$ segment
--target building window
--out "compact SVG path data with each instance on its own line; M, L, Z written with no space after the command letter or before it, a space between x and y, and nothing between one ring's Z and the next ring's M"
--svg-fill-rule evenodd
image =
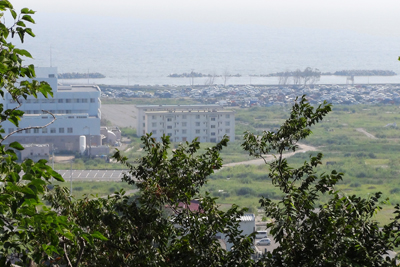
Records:
M227 113L226 118L230 118L230 115L228 114Z
M211 128L215 128L215 125L211 125Z
M182 134L186 134L187 132L186 128L185 130L184 128L182 131Z
M59 128L59 133L64 133L64 128Z
M74 128L71 127L67 128L67 133L73 133L73 129Z
M95 103L95 98L90 98L90 102L93 103Z
M216 119L217 118L213 117L212 116L211 121L215 121Z
M172 129L172 126L167 126L167 129Z
M42 133L47 133L47 131L48 133L47 128L43 128L42 131Z
M73 112L70 110L66 110L66 114L71 114Z
M196 126L200 126L200 122L196 122Z
M156 119L156 116L152 115L152 119Z
M39 133L39 129L33 129L33 133L38 134Z
M228 121L226 122L225 123L226 126L230 126L230 122Z
M82 103L88 103L88 99L84 98L82 99Z
M183 120L184 119L187 119L187 115L182 115Z
M157 130L152 130L152 134L157 134Z
M58 103L63 103L64 101L64 99L58 99Z
M211 132L211 136L215 136L215 132Z
M172 136L172 133L169 133L166 135L171 136Z
M216 138L210 138L210 142L216 142Z
M230 129L227 129L226 128L225 133L230 133Z
M157 123L153 122L152 125L152 127L156 127L157 125Z
M31 130L30 129L26 129L25 132L26 134L30 134L31 132Z
M8 128L8 133L12 133L14 130L14 128Z
M187 126L187 123L186 122L182 122L182 126L185 127Z
M167 118L167 121L170 122L172 121L172 118Z
M50 133L56 133L56 128L50 128Z
M41 99L41 103L48 103L48 99Z
M55 99L49 99L49 103L55 103Z
M195 119L196 117L196 119L200 119L200 115L196 115Z
M198 129L196 130L195 131L196 134L200 134L200 130Z
M70 99L66 99L66 103L71 103L73 101Z

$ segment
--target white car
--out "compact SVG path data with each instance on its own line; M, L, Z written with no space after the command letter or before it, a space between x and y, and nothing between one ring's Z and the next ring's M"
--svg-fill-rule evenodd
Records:
M271 244L271 240L268 238L264 238L260 240L255 244L258 246L260 246L267 245L267 246Z

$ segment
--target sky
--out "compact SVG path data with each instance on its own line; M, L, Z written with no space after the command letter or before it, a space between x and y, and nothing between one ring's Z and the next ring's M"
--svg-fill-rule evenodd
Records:
M213 23L251 24L264 25L268 27L307 28L349 30L376 35L400 36L399 24L400 26L400 0L288 0L163 0L53 0L10 0L15 8L29 7L41 13L66 13L92 16L113 17L127 17L152 20L168 20Z

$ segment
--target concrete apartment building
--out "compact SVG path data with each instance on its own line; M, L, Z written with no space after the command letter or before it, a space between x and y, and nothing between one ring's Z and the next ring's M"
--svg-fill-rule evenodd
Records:
M50 144L51 150L62 151L68 151L79 152L79 136L86 136L86 143L88 147L101 146L100 123L101 116L100 107L101 103L100 98L101 93L99 87L95 85L76 85L66 86L58 85L57 76L57 68L53 67L47 68L36 68L36 80L49 82L53 90L54 97L45 98L41 95L36 98L30 96L26 99L20 99L22 103L21 108L25 113L19 124L20 129L27 127L34 126L42 126L47 124L53 120L51 115L43 112L42 110L49 111L55 115L57 121L45 128L39 129L28 129L17 133L6 139L5 144L17 141L23 144ZM17 106L8 93L1 100L5 109L11 109ZM7 135L18 129L11 122L6 121L1 123Z
M201 142L219 142L226 134L231 141L235 140L235 115L234 111L224 109L219 105L137 105L135 112L135 123L138 136L143 135L146 133L152 133L152 136L159 140L163 134L170 136L171 142L180 142L191 141L196 138Z

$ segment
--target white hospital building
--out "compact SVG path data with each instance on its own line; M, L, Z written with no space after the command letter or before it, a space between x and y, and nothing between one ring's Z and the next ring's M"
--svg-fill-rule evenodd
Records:
M51 115L43 112L42 110L49 111L55 115L57 121L45 128L39 129L29 129L16 133L5 140L4 143L8 144L14 141L18 141L22 144L50 144L52 150L60 151L79 151L79 143L80 136L85 136L87 146L101 146L100 123L101 116L100 107L101 103L100 98L101 93L99 87L95 85L78 85L66 86L58 85L57 76L57 68L53 67L46 68L36 68L36 76L35 80L48 82L53 90L54 97L45 98L41 94L36 98L29 96L26 100L21 97L22 106L19 108L25 112L18 127L23 128L33 126L42 126L47 124L53 120ZM9 94L6 94L2 100L5 109L11 109L17 106ZM2 125L5 132L4 136L16 130L16 126L6 120Z
M170 136L171 142L180 142L191 141L196 138L201 142L219 142L226 134L233 142L235 139L235 115L234 111L224 109L219 105L137 105L135 112L135 125L139 136L149 133L159 141L163 134Z

